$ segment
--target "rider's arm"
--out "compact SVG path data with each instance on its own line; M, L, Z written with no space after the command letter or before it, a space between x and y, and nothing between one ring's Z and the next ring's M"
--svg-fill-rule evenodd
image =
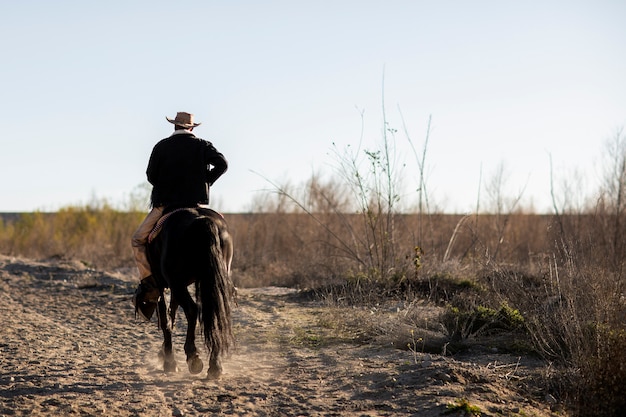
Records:
M207 169L206 180L209 185L213 185L213 183L228 169L228 164L223 154L219 152L215 149L212 144L208 143L208 145L206 148L206 160L208 164Z

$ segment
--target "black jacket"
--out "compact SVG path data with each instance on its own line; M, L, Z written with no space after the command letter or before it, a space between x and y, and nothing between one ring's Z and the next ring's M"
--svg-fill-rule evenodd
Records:
M200 204L209 204L209 188L227 169L227 162L223 155L208 141L199 138L189 132L175 134L158 142L153 149L146 172L148 180L153 186L151 201L152 207L165 206L183 206L188 207Z

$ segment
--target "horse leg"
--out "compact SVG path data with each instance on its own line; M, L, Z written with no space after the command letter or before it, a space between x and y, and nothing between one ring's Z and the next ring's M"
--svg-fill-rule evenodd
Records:
M195 332L198 314L198 306L189 293L186 287L180 290L180 294L176 294L176 298L178 299L187 319L188 324L187 327L186 340L184 346L188 368L191 374L197 374L201 372L203 368L203 363L198 354L195 342Z
M234 246L233 241L231 236L227 230L222 230L220 234L220 241L222 253L222 257L226 271L229 283L231 283L232 287L232 296L235 304L237 304L237 288L232 284L231 275L231 266L234 253Z
M163 364L163 368L165 372L177 372L177 366L173 352L172 345L172 330L168 323L167 313L167 309L164 298L162 295L158 302L158 317L159 325L163 333L164 339L161 351L159 353L159 357Z
M228 276L230 277L231 267L233 257L234 253L234 247L232 238L227 231L223 231L220 236L222 253L223 254L223 258Z
M169 313L170 319L170 325L173 330L175 326L175 321L177 310L179 306L179 305L175 298L174 297L170 297L170 309Z

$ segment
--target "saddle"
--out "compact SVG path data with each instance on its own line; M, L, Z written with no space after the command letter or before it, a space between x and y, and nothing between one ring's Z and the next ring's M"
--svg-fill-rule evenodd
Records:
M167 212L161 216L150 233L148 237L148 243L150 243L157 237L159 233L162 229L164 222L173 214L177 212L184 211L197 211L198 209L203 210L209 210L214 211L214 210L203 207L199 207L179 207ZM215 211L219 216L224 218L223 214Z
M161 230L164 222L173 214L177 212L188 210L192 209L190 208L178 208L168 212L161 216L150 233L148 237L148 243L150 243L154 240Z

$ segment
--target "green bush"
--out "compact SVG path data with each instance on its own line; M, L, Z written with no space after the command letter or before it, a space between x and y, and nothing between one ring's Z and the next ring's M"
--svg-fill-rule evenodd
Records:
M448 333L453 340L459 340L505 331L524 330L524 319L520 312L516 309L511 308L506 302L502 302L498 309L482 305L478 305L469 310L462 310L449 304L447 311L443 316L442 321Z

